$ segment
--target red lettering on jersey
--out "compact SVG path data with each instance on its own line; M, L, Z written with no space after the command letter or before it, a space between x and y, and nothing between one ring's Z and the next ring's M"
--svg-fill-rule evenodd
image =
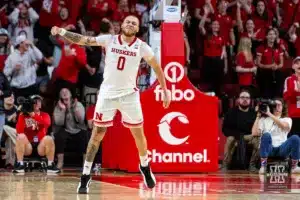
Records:
M112 53L123 54L121 55L131 56L135 57L137 55L136 52L134 52L123 50L112 48L111 51Z
M95 115L95 120L100 121L102 121L103 114L101 113L96 112L95 114L96 116Z

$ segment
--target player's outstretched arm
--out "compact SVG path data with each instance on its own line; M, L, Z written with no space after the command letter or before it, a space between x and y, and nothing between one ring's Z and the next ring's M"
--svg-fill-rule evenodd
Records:
M55 36L55 35L59 35L64 38L71 42L79 45L90 46L99 46L99 44L97 42L95 37L84 36L84 35L79 34L68 31L63 28L61 28L54 26L51 30L51 34Z

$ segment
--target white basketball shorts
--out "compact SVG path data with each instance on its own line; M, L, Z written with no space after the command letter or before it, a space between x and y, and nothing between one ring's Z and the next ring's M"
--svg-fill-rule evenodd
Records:
M121 111L122 118L122 122L124 126L130 128L135 128L143 126L143 115L141 107L139 90L131 94L116 98L112 99L106 99L104 95L99 94L98 99L96 105L94 116L94 125L100 127L108 127L113 126L113 120L117 110Z

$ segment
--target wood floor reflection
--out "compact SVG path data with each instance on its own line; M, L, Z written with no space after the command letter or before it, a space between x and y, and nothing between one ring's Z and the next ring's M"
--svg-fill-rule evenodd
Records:
M274 188L266 192L266 187L270 187L264 181L264 177L260 177L255 174L240 173L240 174L235 173L221 174L223 173L207 174L171 174L165 175L161 174L157 175L157 186L152 190L145 189L141 178L139 174L135 174L117 173L108 171L104 172L100 175L94 175L89 195L77 195L76 190L79 179L79 173L76 171L66 171L60 175L49 175L37 172L26 173L25 175L14 175L9 172L0 172L0 200L119 200L126 200L145 199L149 200L160 199L198 200L202 199L209 200L276 200L287 199L292 200L300 199L300 176L292 176L289 190L283 190ZM281 183L281 186L285 184Z

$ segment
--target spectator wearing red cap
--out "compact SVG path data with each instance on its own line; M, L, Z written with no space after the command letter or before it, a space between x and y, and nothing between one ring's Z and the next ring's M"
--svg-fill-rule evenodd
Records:
M226 55L225 42L222 36L220 36L220 23L216 20L212 21L211 25L211 29L208 31L204 28L205 22L209 13L210 13L210 9L208 6L204 6L204 15L200 23L199 27L202 34L205 35L204 48L204 57L203 74L204 80L208 85L210 91L214 91L217 95L221 95L221 89L223 77L226 70L224 66L224 59Z
M293 134L300 135L300 57L296 57L293 62L293 66L292 67L295 71L295 73L291 76L286 79L284 85L284 90L283 95L284 99L287 103L288 111L288 116L292 118L292 127L290 133Z
M261 96L265 98L269 98L280 97L282 94L282 90L283 82L282 73L280 70L283 66L284 62L283 53L276 41L276 31L271 27L267 32L265 43L259 47L258 46L257 53L257 62L258 68L257 81L260 91Z

